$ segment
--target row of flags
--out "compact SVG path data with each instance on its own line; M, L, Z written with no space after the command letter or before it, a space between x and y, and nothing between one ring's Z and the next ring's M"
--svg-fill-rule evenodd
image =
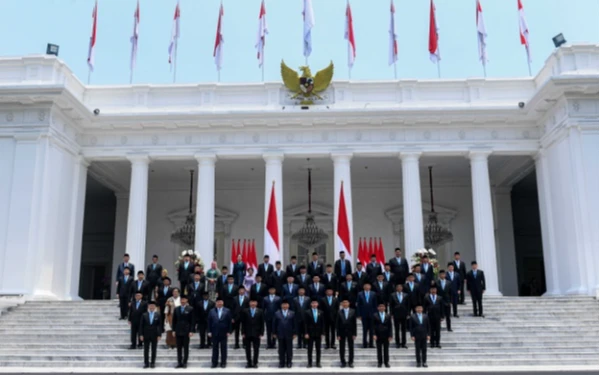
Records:
M246 268L252 268L256 270L258 266L257 255L255 243L255 239L236 239L238 240L232 239L231 246L231 253L230 270L233 270L234 263L237 263L238 256L241 255L242 257L242 261L246 264Z
M382 239L380 236L379 238L369 237L368 242L366 237L359 238L358 252L356 262L362 263L364 268L370 262L371 256L375 255L376 259L376 263L379 263L383 269L384 265L386 262L384 248L382 243Z
M303 54L307 60L312 51L312 41L311 32L315 25L315 17L312 5L312 0L303 0ZM436 19L436 11L434 0L430 0L430 11L428 47L431 61L439 65L441 58L439 44L439 31ZM344 38L347 42L348 52L348 66L350 72L357 56L354 27L350 0L347 0L345 15L345 23ZM257 58L259 67L263 68L266 39L268 32L265 2L262 0L260 6L258 21L258 30L255 47L257 51ZM168 61L174 72L174 81L176 76L176 64L177 46L180 35L181 8L178 0L176 4L173 20L170 43L168 49ZM487 60L486 47L487 34L483 17L483 10L480 0L476 0L476 15L475 19L479 54L479 58L484 68L484 74ZM223 50L224 40L223 25L224 9L222 1L219 8L218 20L213 55L217 71L220 72L223 61ZM390 0L389 49L388 63L395 66L399 55L395 25L395 11L394 0ZM526 51L528 65L531 61L529 38L529 30L521 0L517 0L520 41ZM134 15L134 23L133 32L130 40L132 45L130 69L132 78L136 63L140 20L140 8L138 0ZM98 1L96 0L92 15L92 27L87 62L91 73L94 68L94 54L97 38L98 8Z

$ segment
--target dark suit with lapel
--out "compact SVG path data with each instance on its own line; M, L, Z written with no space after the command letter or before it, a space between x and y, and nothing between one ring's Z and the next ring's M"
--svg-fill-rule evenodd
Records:
M407 320L410 315L410 298L408 294L404 293L403 292L399 298L397 291L389 295L390 307L390 312L394 319L394 325L396 345L406 346L406 342Z
M118 267L116 277L116 281L119 281L124 275L124 269L126 268L129 268L130 272L130 277L134 276L135 274L135 268L134 264L130 263L129 262L127 267L125 265L125 263L120 263Z
M359 291L362 291L363 290L363 286L365 282L369 281L368 279L368 275L364 270L359 273L358 271L353 274L354 281L357 283L357 287Z
M298 348L305 347L306 345L306 341L304 337L304 318L305 316L304 311L310 308L311 298L305 295L302 302L300 300L300 296L294 298L290 304L290 308L294 313L296 321L298 338Z
M380 263L370 263L372 262L368 263L366 269L368 276L369 282L372 283L376 282L377 278L378 275L382 273L381 267Z
M392 272L387 272L385 271L381 273L384 275L384 281L386 281L390 290L389 289L390 294L394 289L395 291L395 287L397 284L396 279L396 275Z
M261 276L264 283L269 283L269 287L272 281L271 276L274 271L274 269L273 265L269 264L267 266L265 270L265 263L261 264L257 267L257 272L256 274Z
M344 259L345 269L345 273L342 272L342 259L337 259L334 265L334 272L338 277L340 282L345 282L346 280L346 275L348 274L352 274L352 266L351 262L347 259Z
M373 315L374 329L373 328L374 334L377 338L376 342L378 363L379 365L384 364L389 364L389 342L392 335L392 320L390 315L384 312L383 315L383 322L381 318L381 313L377 312Z
M411 291L410 283L408 282L403 286L403 291L408 295L409 301L409 305L412 311L415 312L415 307L419 304L420 304L422 299L421 297L420 290L420 286L417 282L413 282L413 287Z
M321 276L321 282L325 285L325 289L330 288L334 291L334 293L338 291L339 283L337 275L333 273L328 275L327 273L326 273Z
M295 267L296 268L292 267L292 264L288 264L285 270L286 275L290 276L290 275L294 277L294 278L299 275L300 272L299 271L300 266L297 264L296 263Z
M290 285L289 283L285 283L281 288L281 296L285 299L291 300L297 297L298 293L299 286L295 284L292 284L290 289Z
M473 307L473 314L476 316L483 316L483 312L482 303L483 293L486 288L485 281L485 277L483 271L478 269L475 275L472 269L468 272L466 277L467 283L467 289L470 293L472 301Z
M320 300L320 309L323 311L324 317L325 342L326 348L335 348L336 336L335 332L337 323L337 318L340 304L338 298L331 296L331 304L327 295Z
M200 348L204 348L211 344L209 339L207 342L208 324L208 319L210 311L215 308L215 303L208 299L206 301L206 308L205 305L205 299L201 299L196 302L194 309L195 314L196 312L196 320L197 328L200 338Z
M216 286L216 290L220 297L224 297L225 296L221 295L223 287L224 286L227 284L227 275L223 276L222 274L217 277ZM264 283L264 278L263 281Z
M346 281L340 284L339 300L342 301L347 298L350 303L350 306L354 308L355 306L357 294L357 283L353 281L350 283L350 287L348 287L348 285Z
M213 346L212 357L212 365L218 365L219 357L219 350L221 355L221 363L226 365L227 359L227 338L232 328L232 316L230 310L224 306L221 311L221 315L219 318L219 309L215 308L210 311L208 321L208 325L210 334L210 338Z
M442 279L439 279L437 283L437 291L438 295L442 298L443 302L443 307L447 330L451 330L451 317L452 291L452 287L450 281L444 278L442 287Z
M395 284L404 284L407 277L409 273L409 267L408 263L406 259L402 257L399 261L395 256L388 261L391 267L391 271L395 276Z
M433 267L431 263L426 263L427 265L427 270L425 270L424 264L421 264L421 273L425 278L427 285L428 290L424 293L429 293L429 289L433 283L431 282L435 282L434 272L433 271Z
M151 298L152 288L149 282L143 279L140 283L139 280L135 280L132 284L131 289L132 287L131 294L131 301L135 301L135 294L139 292L142 294L142 300L146 301L147 303Z
M193 275L194 269L194 264L190 261L188 264L187 269L185 266L185 262L182 261L179 266L178 271L178 280L180 283L180 289L183 296L183 293L187 292L187 285L189 282L189 278L192 273Z
M258 362L260 341L260 337L264 335L264 316L263 311L259 308L254 309L254 313L252 313L252 309L248 308L243 311L241 316L243 341L244 343L247 362L248 366L256 366ZM251 345L252 347L252 351L253 357L251 354Z
M187 305L184 307L177 307L174 309L173 320L173 331L176 335L177 353L178 364L187 364L189 353L190 334L194 333L195 325L195 315L193 311L193 307Z
M195 306L198 301L202 300L202 295L204 291L205 287L204 283L201 281L198 282L197 287L194 280L187 284L187 293L188 301L189 305L194 306Z
M426 363L427 359L427 338L430 334L430 326L429 319L427 314L421 313L422 321L419 320L418 314L414 313L411 317L409 321L410 322L409 327L410 325L411 338L414 338L415 346L416 358L417 364Z
M321 283L319 283L315 285L315 283L310 283L309 285L309 289L307 294L309 294L311 298L315 298L319 300L323 297L325 296L325 286Z
M312 282L312 278L306 272L304 275L304 280L302 280L302 274L300 274L296 277L296 281L295 282L299 287L301 286L305 288L308 294L308 291L309 293L308 287Z
M450 299L452 307L453 316L457 317L457 305L462 297L458 292L460 291L464 284L460 274L455 271L452 276L448 271L446 279L450 282L451 288L450 295Z
M324 269L323 264L321 261L317 261L315 267L315 262L311 260L308 264L307 267L307 272L311 277L317 276L321 277L324 272Z
M162 335L162 330L160 314L157 310L152 314L149 312L144 313L140 320L139 333L143 337L144 353L144 365L154 364L156 359L157 346L158 338ZM151 361L149 354L151 348ZM152 315L152 319L150 319L150 315Z
M164 313L166 302L171 296L172 298L172 293L173 289L171 287L167 287L167 290L165 294L165 290L164 285L158 287L157 293L157 297L156 301L157 305L158 306L161 313L161 326L165 326L164 325L165 314Z
M308 334L308 349L307 353L308 359L308 364L312 366L312 358L313 346L316 351L316 363L320 365L321 353L321 338L323 334L325 317L323 311L316 309L316 321L315 318L315 313L312 308L310 308L304 312L304 320L305 324L304 331L307 336Z
M383 302L386 306L386 310L387 309L389 293L390 293L389 288L389 284L385 281L383 281L381 286L380 286L378 281L376 281L373 285L372 291L373 290L377 296L377 300L378 304Z
M364 290L358 294L357 303L357 315L361 318L363 330L363 348L374 346L373 342L372 319L373 315L377 310L377 296L375 292L371 291L370 290L368 300Z
M415 273L415 282L418 283L419 287L419 292L420 300L422 301L425 295L429 293L430 289L430 285L428 285L426 277L424 274L420 273L419 274Z
M272 302L269 294L263 300L263 310L264 312L267 335L267 348L275 348L275 341L272 336L273 320L276 312L280 309L281 303L281 298L274 294Z
M440 345L441 326L441 322L444 317L444 303L442 298L437 294L434 301L433 296L429 294L425 296L423 303L423 309L427 314L430 320L429 322L431 328L430 332L431 342L432 347Z
M349 308L348 311L347 318L344 309L340 309L338 313L337 324L337 335L339 338L340 361L344 366L346 364L345 353L346 343L348 347L349 354L348 363L353 365L354 353L354 339L357 335L357 325L356 314L354 309Z
M139 339L140 331L139 332L141 319L143 315L147 310L147 303L140 299L139 303L136 301L132 301L130 305L128 321L129 321L130 326L131 346L134 347L136 346L136 341L138 346L143 344Z
M127 281L125 281L124 277L121 277L117 285L117 295L119 296L120 316L121 319L126 319L128 312L129 304L131 300L132 284L134 280L132 276L128 276Z
M224 306L233 312L235 308L234 300L238 295L239 285L226 283L223 286L219 294L223 298Z
M250 295L251 299L253 299L257 301L257 303L258 307L262 309L263 307L263 301L264 297L266 297L268 293L268 285L261 281L260 285L257 283L253 284L250 290Z
M234 300L233 316L232 319L234 320L233 324L233 328L235 331L235 349L239 348L239 337L241 326L241 321L242 313L245 309L249 308L249 298L244 296L243 295L242 300L241 304L239 294Z
M233 267L232 272L233 277L234 275L234 283L238 285L243 285L246 274L247 267L246 263L242 262L236 262Z
M150 284L152 291L156 286L160 287L162 286L162 282L161 280L163 268L162 265L152 263L147 266L146 273L146 278Z
M293 336L297 334L297 325L295 319L295 313L288 309L287 316L284 315L282 310L277 311L274 316L272 333L277 337L279 346L278 350L280 366L292 364L293 352Z
M460 290L461 292L459 298L459 303L463 304L464 303L465 295L465 282L467 273L466 266L465 262L459 260L457 265L457 260L453 260L453 263L455 268L455 272L457 272L460 276Z
M282 289L284 284L286 284L287 277L286 273L282 270L274 270L271 275L269 283L269 286L272 286L276 288L276 293L277 295L282 296Z

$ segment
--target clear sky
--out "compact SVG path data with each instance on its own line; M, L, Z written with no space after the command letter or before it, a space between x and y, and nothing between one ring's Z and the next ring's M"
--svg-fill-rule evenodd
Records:
M0 0L0 57L45 53L46 43L60 44L60 56L83 82L87 80L87 53L94 0ZM599 0L522 0L531 32L532 68L535 75L554 48L551 38L561 31L569 43L581 42L598 43L599 17ZM177 83L215 82L217 75L212 55L215 37L219 0L181 0L181 37L179 45ZM478 60L475 20L475 0L436 0L437 18L440 36L441 66L442 78L458 78L482 76L482 67ZM129 84L130 39L136 0L99 0L98 35L96 53L96 67L91 80L92 84ZM260 0L224 0L224 64L221 74L221 82L261 82L261 73L258 67L255 48ZM369 80L394 79L393 68L388 65L389 0L351 0L357 47L357 55L351 79ZM528 75L524 48L519 44L517 0L481 0L488 36L488 77L511 77ZM176 0L140 0L141 16L138 63L133 83L172 83L167 52ZM396 0L396 30L399 46L398 77L406 79L437 78L436 66L429 61L428 44L429 0ZM269 33L266 44L265 81L280 81L279 64L282 58L293 68L303 65L302 44L302 0L266 0ZM348 79L347 44L343 38L346 0L313 0L316 23L313 33L313 53L308 61L313 73L322 68L332 59L336 67L335 79Z

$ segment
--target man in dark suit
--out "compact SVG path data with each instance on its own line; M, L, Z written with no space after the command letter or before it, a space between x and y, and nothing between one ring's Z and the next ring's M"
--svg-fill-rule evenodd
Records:
M210 300L208 291L204 291L202 294L202 299L197 301L194 306L194 311L196 314L196 318L197 330L199 334L200 345L199 348L202 349L210 347L210 340L207 340L208 326L208 318L211 310L215 308L215 303Z
M308 291L309 289L309 294L311 298L315 298L320 299L325 296L325 287L320 281L320 276L315 274L312 278L313 282L310 285Z
M234 349L240 349L239 341L239 337L241 328L241 324L242 312L249 307L249 299L245 295L245 289L243 285L238 288L238 296L235 298L233 308L233 315L232 320L233 328L235 331L235 342Z
M150 284L151 290L154 290L154 288L162 286L161 280L163 268L158 262L158 255L153 255L152 259L152 263L147 266L146 272L146 276L147 280Z
M199 281L203 288L204 288L206 281L206 279L203 273L202 265L196 264L194 268L194 272L190 274L188 282L188 286L192 283L194 283L196 279L196 275L199 275L200 277ZM188 290L189 292L189 287Z
M428 289L433 283L434 285L435 281L433 266L429 261L429 259L427 255L423 255L421 259L421 272L424 278L424 282L426 283ZM427 290L426 294L429 291Z
M186 295L181 295L180 300L181 302L181 306L174 309L173 318L173 334L176 338L178 364L175 368L187 368L187 364L189 353L189 347L190 339L193 335L195 324L195 315L192 307L188 305L188 299Z
M300 267L297 263L297 258L294 254L294 256L292 256L290 260L290 264L288 265L287 266L285 271L287 276L292 275L295 279L299 274L299 267Z
M224 287L227 283L228 271L228 267L224 266L223 266L221 270L221 275L217 278L216 285L216 290L217 294L222 293L223 286ZM220 297L224 298L224 296L220 294Z
M354 341L357 335L357 323L355 310L350 308L350 302L345 298L342 302L342 307L338 313L337 322L337 337L339 344L341 367L345 368L347 364L349 368L353 368L354 350ZM346 361L345 352L346 345L347 345L349 354L348 361Z
M147 302L150 300L152 289L148 281L144 280L144 272L140 270L137 274L137 279L132 285L132 289L131 296L133 301L136 293L140 292L142 295L142 300Z
M418 290L419 296L419 300L423 302L425 295L429 293L429 289L430 285L428 285L426 278L426 276L422 273L421 266L422 265L418 264L414 266L413 270L413 274L415 278L415 280L419 287Z
M123 262L118 265L116 276L116 285L118 286L119 281L123 278L124 274L124 270L127 268L130 272L129 274L130 276L135 274L135 268L134 264L129 262L130 259L129 254L125 253L123 257Z
M275 348L275 340L272 334L273 321L276 313L281 307L281 298L275 294L275 287L269 287L269 292L268 296L263 299L263 308L265 317L265 321L267 334L267 349Z
M382 273L381 266L379 262L377 262L377 260L376 255L372 254L371 257L366 269L368 277L369 282L372 283L376 282L377 278L378 275Z
M333 273L333 268L331 264L327 264L326 267L326 271L322 276L321 280L327 290L327 288L332 288L334 292L337 292L338 290L339 283L337 275Z
M262 277L257 275L255 278L255 284L253 284L250 290L250 300L256 300L259 308L263 309L263 299L267 296L268 292L268 286L262 281Z
M377 281L373 285L373 289L377 297L378 304L383 303L387 308L389 293L390 295L389 285L384 279L384 274L377 275Z
M120 320L126 319L128 312L129 305L131 301L132 297L131 293L133 289L133 285L134 281L132 276L130 276L130 269L126 267L123 272L123 276L119 280L117 284L117 298L119 299L120 313Z
M470 293L473 306L473 315L476 316L485 317L483 314L482 299L486 289L485 278L483 271L478 269L477 261L472 261L471 264L472 269L468 273L466 277L467 283L467 291Z
M338 276L340 284L346 281L346 275L352 274L352 265L350 260L346 259L346 255L345 251L339 251L339 259L335 261L334 266L334 273Z
M447 331L452 332L451 325L451 300L452 288L450 282L446 278L446 274L444 270L440 270L438 274L438 278L437 287L439 297L441 297L443 301L443 310L446 321L446 325Z
M161 313L160 318L161 316L161 327L163 327L165 318L164 313L166 302L172 296L171 279L167 277L162 279L162 286L158 287L157 294L157 299L156 301Z
M262 279L265 283L269 283L269 287L270 286L271 280L271 276L274 271L274 266L269 263L269 259L270 259L269 255L265 255L263 259L263 264L259 265L257 268L257 275L261 275Z
M321 276L324 272L323 263L319 260L318 253L314 252L312 254L312 260L309 262L308 267L308 274L312 277L317 276Z
M395 248L395 257L390 259L388 262L391 268L391 272L395 275L395 284L404 284L409 272L409 266L407 260L402 256L402 252L400 248Z
M374 348L372 327L373 319L373 315L377 309L377 297L373 291L371 291L371 286L369 283L365 283L363 287L364 290L358 294L357 301L357 311L358 319L362 320L363 334L363 348L368 348L366 347Z
M399 347L407 348L406 343L407 320L410 316L410 298L408 294L403 293L403 284L396 284L396 291L389 296L390 312L394 319L394 329L396 344L396 348L401 348Z
M308 275L306 267L302 264L300 267L300 272L296 279L295 283L299 286L303 286L307 291L309 286L312 281L312 278Z
M244 310L241 315L242 329L242 335L245 348L247 363L246 368L258 368L258 364L260 341L264 333L264 316L263 311L258 307L258 302L252 298L249 304L249 308Z
M467 271L465 262L462 261L460 252L455 252L454 255L454 262L453 260L455 272L457 272L460 277L461 283L460 288L459 303L464 305L465 301L465 287Z
M148 303L148 311L144 313L140 321L140 325L139 329L140 339L143 343L144 349L144 368L154 368L155 364L157 348L157 342L161 339L162 329L160 315L160 313L156 311L156 304L153 300ZM149 354L151 348L151 361Z
M227 361L227 339L230 334L232 326L232 316L230 310L224 306L223 298L217 298L216 304L215 308L210 311L208 321L209 334L208 335L213 345L212 356L212 361L211 368L217 368L219 361L219 351L221 358L221 368L225 368Z
M304 317L305 326L304 330L305 334L304 338L308 341L308 348L307 352L308 362L308 368L312 368L312 362L313 346L316 351L316 367L321 368L320 362L321 356L321 343L324 327L324 314L319 308L319 301L315 299L312 299L309 310L304 311L305 319Z
M290 303L290 308L294 313L296 323L297 327L297 332L298 340L297 347L298 349L307 347L307 343L304 337L305 322L304 321L305 316L304 312L310 308L311 299L307 296L303 287L299 287L298 290L298 297L291 299L287 299Z
M420 304L414 307L416 312L411 316L409 323L411 336L411 340L415 343L416 359L416 367L428 367L427 363L427 343L430 338L430 328L429 319L427 315L423 313L423 308Z
M350 306L354 308L356 300L357 294L357 283L353 281L353 274L347 274L346 279L344 283L340 284L339 299L341 301L344 299L348 299L350 303Z
M147 303L143 299L141 292L136 292L134 299L130 305L128 323L130 326L131 341L131 345L129 349L136 349L136 341L138 349L142 347L142 342L139 337L140 335L140 322L143 315L147 310Z
M390 368L389 361L389 344L392 339L392 325L391 316L386 313L386 307L385 303L378 303L378 311L373 316L374 327L373 330L373 338L376 343L377 350L378 366L380 369L384 363L386 368Z
M446 278L449 282L451 286L450 301L451 301L453 317L459 318L457 311L457 304L459 303L460 299L461 292L461 288L464 284L462 280L460 275L454 269L454 263L448 263L448 270Z
M287 278L287 283L282 286L281 289L281 296L285 299L291 300L297 297L298 293L299 286L298 285L294 283L294 277L290 275ZM302 286L304 290L305 289L305 285L300 285Z
M336 348L335 343L336 335L335 331L337 322L337 317L339 310L339 303L338 298L335 297L334 292L332 288L328 287L326 290L326 296L320 300L320 308L323 313L324 317L325 346L326 350L330 348L334 349Z
M201 275L197 273L192 274L194 278L187 286L187 293L188 299L190 306L196 306L196 303L202 300L202 294L205 289L205 285L201 280Z
M221 292L220 290L219 296L223 299L225 307L226 307L233 313L235 306L234 300L238 294L238 290L239 286L234 283L234 279L233 275L227 275L227 283L223 286Z
M283 285L286 281L287 277L286 273L283 271L281 262L277 261L275 265L275 269L271 274L270 279L269 286L275 286L277 295L282 296L282 289Z
M297 326L295 320L295 315L293 311L289 310L289 303L286 299L281 304L281 309L275 313L273 320L273 325L272 334L278 340L279 368L285 367L290 368L292 367L293 350L293 341L297 335Z
M388 284L390 289L390 292L394 290L396 283L396 278L395 274L391 271L391 266L388 262L384 264L384 269L383 273L384 279Z
M416 312L416 306L421 304L420 284L414 281L415 277L413 273L409 273L407 277L407 283L404 285L403 290L407 295L409 299L409 305L413 313Z
M180 264L178 270L178 280L180 284L180 289L183 296L187 291L187 283L188 285L190 275L193 274L194 266L189 255L187 254L183 257L183 261Z
M364 271L363 266L361 262L358 262L356 266L356 271L353 275L354 280L357 284L357 290L362 291L364 283L368 281L368 276L367 272Z
M441 323L444 319L444 311L443 300L437 294L437 288L434 284L430 289L430 292L424 299L423 307L429 318L430 328L431 347L441 348L440 344L441 328Z

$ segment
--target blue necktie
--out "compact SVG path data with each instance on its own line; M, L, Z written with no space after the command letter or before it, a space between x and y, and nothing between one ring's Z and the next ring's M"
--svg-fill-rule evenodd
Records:
M287 310L284 310L283 313L284 318L287 318Z
M208 309L207 308L208 302L206 299L204 302L204 310Z
M127 283L128 279L128 276L125 276L124 278L124 282Z
M344 309L345 319L348 319L348 310L346 309Z
M239 303L241 307L243 303L243 297L239 297Z
M228 290L231 294L232 289L232 285L230 283L228 286Z
M218 309L218 318L221 319L222 313L222 309Z
M446 288L445 287L445 280L442 280L441 283L442 289Z
M384 313L380 313L381 322L384 323L384 317L385 319Z
M164 287L163 290L163 294L166 296L168 292L168 287Z
M332 304L332 297L330 296L328 296L328 302L331 307Z
M150 312L149 316L150 320L150 323L152 326L154 314L153 312Z
M341 263L341 270L342 276L346 277L345 276L346 274L345 267L345 263L343 260Z
M141 288L141 283L143 282L139 281L138 282L138 290L142 289Z
M198 282L195 282L195 288L197 291L198 286Z
M402 303L402 295L401 293L397 293L397 295L399 303Z
M432 295L432 298L431 296L433 304L435 304L436 300L436 296L434 295Z
M347 282L347 288L349 292L351 289L351 282Z
M313 312L314 322L317 323L317 310L313 309Z
M299 297L300 303L301 308L303 305L304 297L300 297L300 299Z
M477 275L477 271L473 271L473 275L475 279Z
M422 319L422 315L420 314L418 314L418 318L421 325L423 323Z
M181 313L183 313L185 309L184 305L183 307L182 305L180 309L181 311Z
M260 283L257 283L257 292L260 292L260 285L261 287Z
M251 309L251 317L254 318L255 314L255 309Z
M139 309L140 301L137 301L136 304L136 310Z
M153 270L157 269L156 268L156 264L153 264Z
M369 300L369 292L366 292L365 297L366 297L366 301L368 304Z

